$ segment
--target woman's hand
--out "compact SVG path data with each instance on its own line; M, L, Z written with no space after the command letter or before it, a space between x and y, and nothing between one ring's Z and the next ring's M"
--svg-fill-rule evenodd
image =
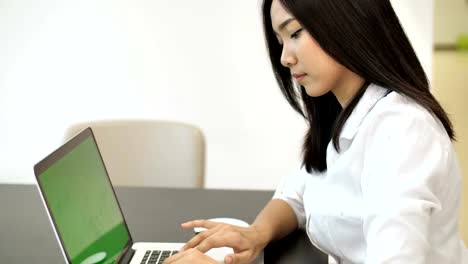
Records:
M197 250L192 248L181 252L177 254L172 256L164 261L164 264L210 264L210 263L214 264L218 264L218 262L209 257L203 253Z
M234 254L228 254L223 261L227 264L240 264L252 262L266 246L269 241L265 235L261 233L259 229L254 226L244 227L240 227L223 223L214 222L206 220L196 220L188 222L182 224L182 228L187 229L198 227L202 227L208 229L195 236L190 240L186 244L182 249L182 251L194 248L203 253L204 253L213 248L225 247L229 247L234 250Z

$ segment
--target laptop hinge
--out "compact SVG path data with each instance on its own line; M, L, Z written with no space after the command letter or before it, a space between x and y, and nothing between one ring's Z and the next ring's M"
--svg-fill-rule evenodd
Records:
M123 254L119 256L118 261L117 259L116 263L121 264L126 264L130 263L130 262L132 258L135 253L135 249L134 251L130 246L128 246L124 249L124 253Z

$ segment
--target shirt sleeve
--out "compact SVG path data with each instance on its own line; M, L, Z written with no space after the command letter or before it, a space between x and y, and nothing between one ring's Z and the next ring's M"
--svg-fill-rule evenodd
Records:
M426 116L412 118L396 115L383 117L371 132L365 149L363 171L361 184L365 208L363 227L367 246L366 263L406 263L419 264L425 263L430 248L429 227L431 220L431 216L441 210L441 203L438 197L443 184L443 178L448 174L447 157L449 140L440 124Z
M298 164L297 168L287 175L283 177L274 194L272 199L280 199L286 202L293 210L296 216L299 229L300 228L304 228L306 220L304 208L303 198L306 182L306 176L308 174L304 167Z

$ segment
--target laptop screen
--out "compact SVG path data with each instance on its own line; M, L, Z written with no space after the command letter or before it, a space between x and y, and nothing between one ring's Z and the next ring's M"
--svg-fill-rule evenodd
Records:
M55 153L50 155L61 156L37 172L37 179L57 232L70 263L114 263L120 253L130 241L130 236L98 149L90 129L87 136L70 149L59 154Z

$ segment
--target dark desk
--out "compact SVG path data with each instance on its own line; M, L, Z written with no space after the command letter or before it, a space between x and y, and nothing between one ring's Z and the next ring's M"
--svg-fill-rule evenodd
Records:
M116 192L121 206L134 241L141 242L185 242L192 236L194 232L180 229L179 224L192 219L203 219L217 217L233 217L242 219L248 222L252 222L256 215L272 196L272 192L264 191L201 190L197 189L141 188L129 187L117 187ZM54 236L41 201L39 194L34 185L0 185L0 263L42 263L46 264L63 263L59 247ZM272 243L265 250L265 263L327 263L327 256L312 246L304 232L298 231L283 239Z

